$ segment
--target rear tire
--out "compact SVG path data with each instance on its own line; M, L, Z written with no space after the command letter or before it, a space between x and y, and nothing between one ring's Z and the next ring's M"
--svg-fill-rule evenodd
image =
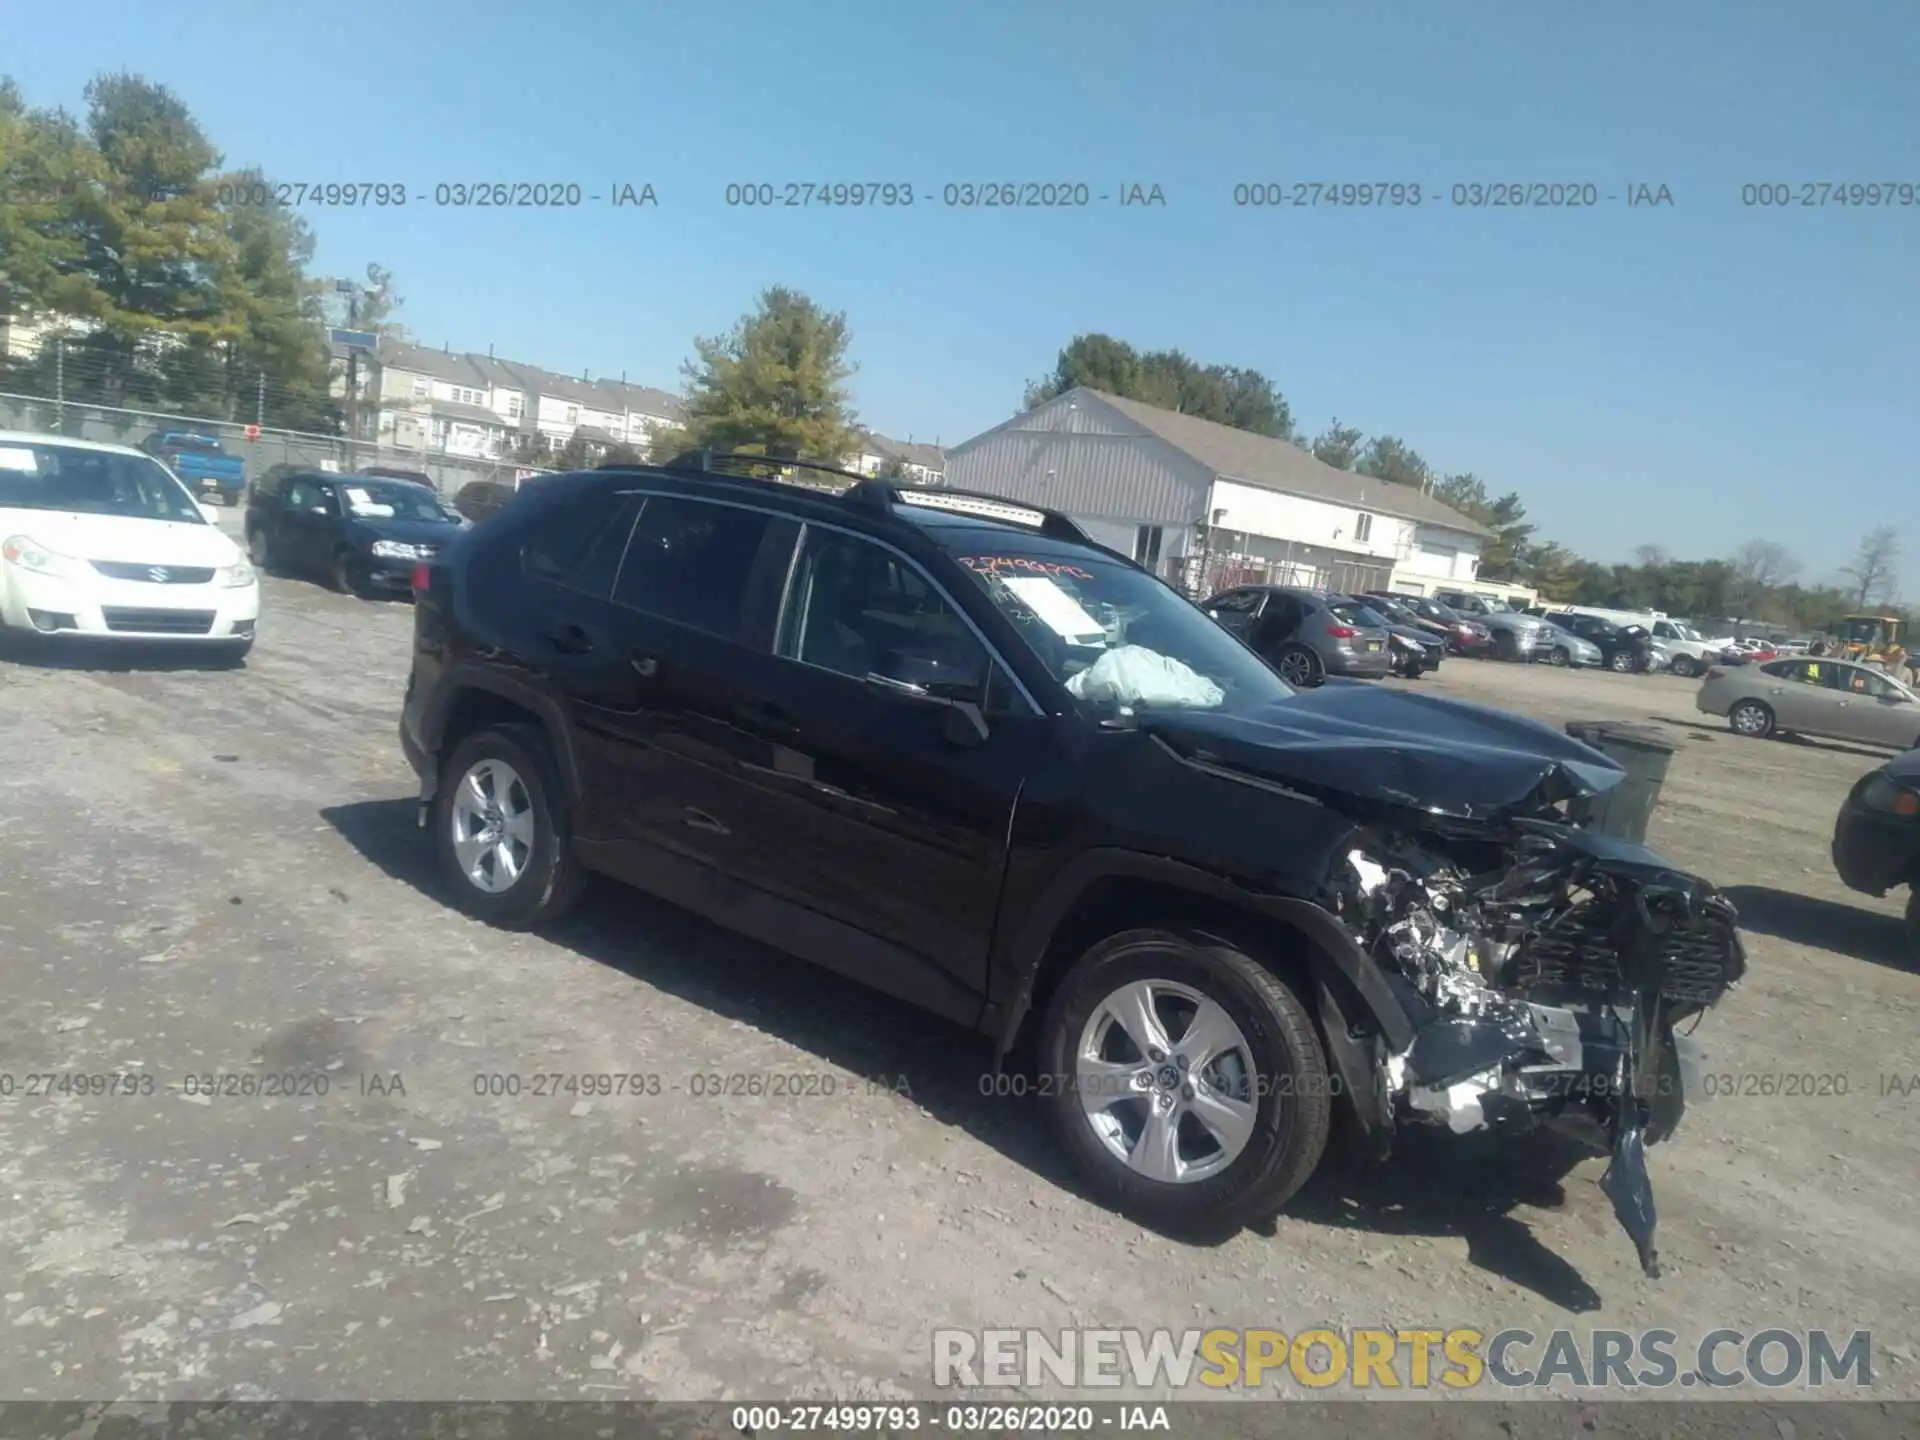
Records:
M1325 1150L1330 1125L1331 1089L1326 1058L1312 1017L1288 981L1221 939L1199 934L1135 929L1099 942L1076 962L1053 997L1040 1034L1041 1082L1054 1129L1099 1198L1124 1214L1160 1229L1232 1230L1275 1214L1310 1178ZM1155 1034L1170 1047L1158 1055L1133 1042L1138 1022L1121 1024L1129 997L1145 996ZM1194 1038L1199 1015L1214 1019L1205 1029L1225 1041L1194 1056L1182 1055L1181 1042ZM1157 1120L1169 1142L1157 1155L1143 1153L1159 1103L1172 1107ZM1231 1153L1221 1132L1238 1143Z
M570 813L546 737L535 725L509 724L477 731L463 739L444 763L431 813L435 852L453 904L467 915L506 930L530 929L557 919L573 907L584 889L585 873L570 853ZM511 815L498 842L477 847L489 851L474 863L471 843L465 855L455 841L456 824L469 842L475 840L474 815L462 812L461 798L470 778L477 778L479 793L496 799L504 821ZM502 885L502 848L512 853L513 877ZM517 830L527 838L523 852L514 837Z
M1274 664L1284 680L1298 689L1314 688L1324 681L1324 667L1318 655L1309 646L1290 644L1280 648Z
M1693 678L1701 673L1700 664L1692 656L1678 655L1672 660L1670 668L1672 673L1681 678Z
M1608 662L1608 668L1617 673L1631 673L1635 668L1634 656L1628 651L1623 650L1615 652Z
M1512 662L1519 660L1518 643L1510 633L1502 631L1495 634L1492 649L1493 657L1501 661Z
M1773 733L1776 724L1774 714L1764 702L1749 699L1737 702L1728 712L1728 724L1734 732L1747 738L1764 739Z
M1564 647L1554 647L1549 656L1549 663L1556 668L1570 668L1572 663L1570 652Z

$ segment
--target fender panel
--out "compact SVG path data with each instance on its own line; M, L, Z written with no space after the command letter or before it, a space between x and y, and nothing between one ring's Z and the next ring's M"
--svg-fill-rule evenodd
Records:
M984 1010L978 1027L996 1040L996 1059L1004 1058L1025 1019L1051 939L1079 899L1097 882L1121 877L1161 883L1245 911L1248 915L1285 922L1302 932L1312 944L1318 963L1330 964L1346 981L1395 1051L1404 1050L1413 1040L1414 1026L1377 963L1362 951L1335 918L1311 902L1297 898L1254 893L1218 875L1171 859L1118 848L1100 847L1080 853L1051 880L1022 922L1003 922L1001 940L1008 948L1007 963L1021 976L1018 990L1006 1001L994 1000Z

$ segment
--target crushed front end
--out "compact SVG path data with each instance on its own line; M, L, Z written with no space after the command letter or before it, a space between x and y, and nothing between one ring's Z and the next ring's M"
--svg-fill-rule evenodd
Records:
M1358 830L1320 901L1382 969L1413 1024L1413 1042L1396 1050L1379 1033L1343 1037L1366 1047L1373 1084L1353 1089L1368 1131L1383 1137L1406 1125L1517 1132L1550 1125L1611 1158L1602 1184L1648 1275L1657 1276L1656 1215L1644 1148L1671 1135L1684 1112L1691 1046L1675 1029L1700 1016L1742 978L1746 964L1733 906L1704 881L1678 871L1651 850L1546 818L1450 826L1429 815L1414 823L1383 823L1378 816Z

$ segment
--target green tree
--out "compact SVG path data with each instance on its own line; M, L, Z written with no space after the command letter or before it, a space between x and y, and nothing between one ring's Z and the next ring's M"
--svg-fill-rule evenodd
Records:
M1357 428L1342 425L1336 417L1323 432L1312 440L1310 449L1315 458L1337 470L1350 471L1354 469L1363 449L1365 436Z
M315 250L315 236L295 209L236 204L225 211L231 259L217 276L222 313L234 321L238 333L224 348L225 393L231 418L253 419L264 412L265 423L299 429L332 428L334 406L328 392L329 360L323 321L322 287L306 272ZM235 194L258 193L271 182L256 169L226 177Z
M550 463L554 468L562 470L576 470L588 468L596 463L596 450L577 429L557 453L552 456Z
M1423 490L1431 479L1429 468L1420 455L1403 441L1393 436L1382 435L1373 438L1360 455L1354 467L1359 473L1391 483Z
M857 369L847 359L852 334L843 313L829 313L811 299L782 285L765 289L753 309L727 335L695 340L698 359L683 366L688 386L686 409L689 436L695 446L760 453L775 459L815 459L836 463L860 442L846 383Z
M596 463L603 465L637 466L645 463L645 456L637 449L625 443L615 443L607 448Z
M105 171L101 158L72 118L62 112L30 111L13 79L0 77L0 319L25 319L51 314L80 318L101 314L107 304L86 269L86 244L75 218L82 196L104 185Z
M651 428L648 433L646 456L649 463L664 464L694 447L685 426L673 424L662 424Z
M1141 353L1125 342L1101 333L1077 335L1060 351L1053 373L1026 386L1022 407L1030 409L1072 389L1084 387L1275 438L1292 439L1294 432L1291 409L1275 384L1260 372L1245 367L1200 364L1178 349Z

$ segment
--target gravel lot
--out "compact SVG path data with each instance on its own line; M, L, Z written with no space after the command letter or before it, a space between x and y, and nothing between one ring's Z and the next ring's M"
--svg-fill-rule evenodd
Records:
M1655 721L1681 742L1651 842L1731 890L1749 930L1752 975L1699 1032L1725 1075L1844 1075L1844 1096L1730 1095L1698 1107L1674 1144L1653 1151L1666 1278L1647 1282L1597 1187L1602 1161L1564 1171L1544 1148L1491 1158L1416 1154L1374 1171L1329 1170L1274 1228L1204 1250L1155 1236L1084 1201L1049 1150L1030 1103L981 1095L986 1049L937 1022L608 885L555 935L509 937L463 920L435 898L394 726L408 664L411 610L268 580L263 638L244 672L0 664L8 763L0 774L0 1071L15 1078L0 1102L0 1275L6 1278L0 1395L41 1398L705 1398L927 1394L932 1326L1278 1326L1668 1326L1690 1341L1717 1327L1872 1329L1878 1395L1920 1396L1914 1197L1920 1166L1920 1099L1887 1092L1883 1076L1915 1073L1920 978L1901 956L1898 896L1877 903L1841 889L1825 854L1834 812L1851 781L1885 756L1845 745L1742 741L1694 710L1689 682L1455 661L1419 686L1540 716ZM746 1072L833 1076L836 1094L788 1099L478 1095L489 1075ZM185 1095L189 1075L324 1075L325 1096ZM151 1094L28 1096L29 1074L151 1075Z

